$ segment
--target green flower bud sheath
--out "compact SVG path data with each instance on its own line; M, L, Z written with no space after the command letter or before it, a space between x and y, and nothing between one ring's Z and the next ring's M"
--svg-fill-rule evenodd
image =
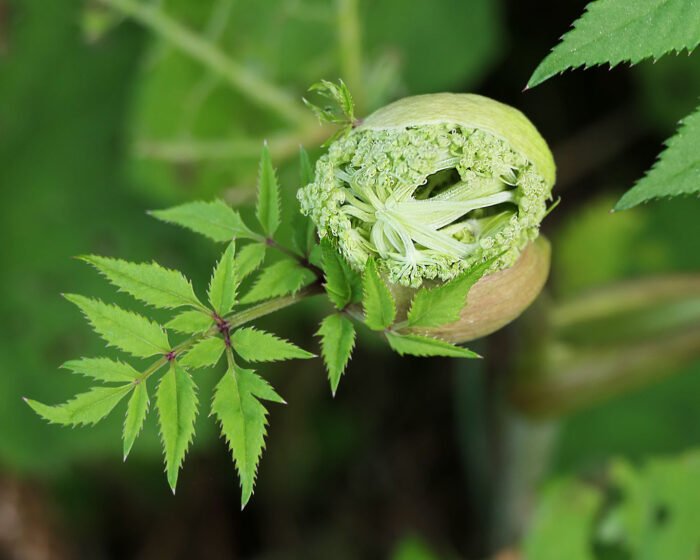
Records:
M417 288L426 280L448 281L473 265L495 257L491 272L512 266L525 245L537 236L555 178L555 164L546 143L528 119L516 109L479 95L442 93L405 98L378 110L343 137L334 142L316 164L314 182L300 189L298 196L303 212L313 219L321 237L329 236L354 268L361 270L369 257L374 257L389 282Z

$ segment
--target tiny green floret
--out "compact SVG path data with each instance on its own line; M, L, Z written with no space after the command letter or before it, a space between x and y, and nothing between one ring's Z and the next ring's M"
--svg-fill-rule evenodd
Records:
M374 258L380 270L392 283L417 287L425 280L447 281L475 265L496 257L488 272L510 267L517 259L524 246L537 236L555 178L555 166L547 144L527 118L514 108L477 95L442 93L405 98L378 110L348 134L334 142L316 164L314 181L298 192L302 210L315 222L320 238L329 237L355 269L362 270L370 257Z

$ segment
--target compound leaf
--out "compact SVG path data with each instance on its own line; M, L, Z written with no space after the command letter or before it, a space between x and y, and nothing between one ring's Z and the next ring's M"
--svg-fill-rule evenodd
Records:
M630 208L653 199L674 196L700 193L700 122L700 108L684 120L677 133L667 141L667 147L661 154L656 164L633 188L626 192L615 206L616 211Z
M103 337L107 343L131 354L137 357L148 357L158 354L166 354L169 350L169 343L166 333L161 326L137 314L103 302L78 295L66 294L66 298L80 308L93 327L95 331Z
M310 284L314 279L313 273L296 262L288 259L284 259L273 264L262 271L257 278L255 283L248 293L241 298L241 303L251 303L270 298L294 293L306 285Z
M194 434L194 421L196 417L198 403L194 381L186 370L175 362L161 379L157 391L156 402L159 415L160 430L164 448L168 482L174 494L176 487L179 469Z
M333 314L324 318L317 333L321 338L321 346L323 359L326 366L331 387L332 394L335 395L341 377L344 372L353 350L355 342L355 328L351 321L343 315Z
M222 317L231 311L236 300L238 283L235 266L235 246L232 241L227 247L215 268L209 284L208 293L209 302L220 317Z
M374 330L383 330L389 327L394 321L396 313L395 303L389 290L382 278L378 274L375 263L373 259L368 259L362 280L363 290L363 303L365 315L365 322L368 327Z
M63 404L54 406L49 406L33 400L25 399L28 405L41 416L50 422L67 425L95 424L109 414L123 397L133 388L133 383L114 387L94 387L90 391L80 394Z
M267 144L264 144L259 166L258 185L258 196L257 201L256 214L266 236L272 238L278 229L280 222L280 201L279 186Z
M216 387L211 409L219 420L223 436L229 444L239 477L242 489L241 504L242 508L247 504L253 492L258 464L263 450L267 423L267 411L256 397L277 402L284 402L270 386L253 371L235 366L231 366L224 375Z
M180 360L181 365L192 368L201 368L215 366L225 349L225 344L223 338L215 337L205 338L197 342Z
M128 404L123 430L123 455L125 461L135 441L143 426L148 411L149 403L149 399L145 379L135 386L134 390Z
M454 345L446 341L426 336L411 334L402 335L397 333L387 332L386 336L390 346L395 351L400 355L410 355L422 357L435 356L439 356L461 358L479 358L479 355L468 349Z
M652 57L656 59L669 52L692 51L700 42L700 0L597 0L587 5L585 13L574 23L574 28L563 36L562 40L535 70L528 83L528 87L534 87L558 73L583 66L587 67L607 63L614 66L622 62L637 63L644 59Z
M203 306L194 293L191 283L181 272L165 268L156 263L134 263L122 260L92 255L80 257L86 262L92 265L118 288L145 303L160 308L175 308L183 306L192 306L202 308Z
M249 327L237 329L233 334L231 341L234 349L245 361L258 362L275 361L293 359L307 359L315 356L292 343L269 333Z
M237 238L258 239L258 235L251 231L244 223L239 213L235 211L222 200L218 199L210 202L200 201L191 202L167 209L154 211L150 213L158 219L184 227L218 242L225 242Z

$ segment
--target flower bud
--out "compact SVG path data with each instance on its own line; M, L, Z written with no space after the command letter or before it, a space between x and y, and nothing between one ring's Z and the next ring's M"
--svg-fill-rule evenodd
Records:
M481 263L491 261L483 279L472 288L459 334L434 332L450 340L466 340L492 332L521 313L541 289L549 269L549 251L546 242L535 244L555 179L555 167L549 147L529 120L518 110L479 95L440 93L405 98L380 109L333 143L317 163L314 181L298 191L302 211L313 219L320 237L328 237L354 268L361 271L371 256L390 285L412 288L444 282Z

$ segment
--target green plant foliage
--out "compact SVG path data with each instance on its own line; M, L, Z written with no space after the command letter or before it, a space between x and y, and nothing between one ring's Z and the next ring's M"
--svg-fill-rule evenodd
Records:
M215 268L209 285L208 294L209 302L214 310L219 316L223 316L229 313L232 309L236 300L238 284L238 279L236 274L235 247L233 241L227 247L219 262Z
M132 388L132 383L115 387L96 387L85 393L80 394L71 400L60 406L48 406L30 399L24 399L38 414L50 422L67 425L95 424L106 416Z
M166 328L180 333L189 334L196 334L207 330L214 324L213 317L199 311L190 310L179 313L175 317L165 324Z
M182 226L219 242L226 242L236 238L256 239L257 238L244 223L239 213L235 211L221 200L216 200L209 202L197 201L164 210L151 211L153 216L163 221Z
M178 271L166 269L156 263L146 264L131 263L123 260L90 255L80 258L92 265L108 279L113 285L137 299L158 308L176 308L184 306L191 306L199 309L204 308L194 293L191 283L183 274Z
M241 482L242 492L241 504L242 508L247 504L253 492L257 469L262 452L267 423L267 412L259 399L280 403L285 402L268 384L253 371L232 365L226 372L217 386L212 404L212 411L220 422L223 436L229 444Z
M114 387L95 387L62 405L48 406L33 400L26 401L41 417L59 424L92 424L105 417L131 390L123 430L123 455L126 459L144 425L149 406L147 380L157 377L156 403L168 482L174 493L181 465L194 437L199 400L191 371L216 366L224 352L227 356L228 368L215 391L212 407L232 451L241 482L243 506L250 499L263 446L267 412L258 399L284 402L258 374L237 365L235 355L247 362L268 362L316 357L291 342L245 324L321 291L322 275L325 279L326 296L339 312L325 318L318 332L333 394L346 367L355 342L355 328L349 317L357 317L360 300L364 306L366 326L383 331L393 324L397 310L390 291L370 260L362 279L328 243L323 243L319 257L297 255L274 237L279 225L279 188L266 147L262 151L258 215L263 234L247 228L238 214L221 201L190 203L153 214L160 219L180 225L218 241L228 241L211 274L207 294L208 308L196 296L192 284L180 273L155 264L139 264L111 258L92 256L82 258L101 272L116 287L142 301L175 313L164 327L146 317L84 296L68 295L108 344L139 358L154 358L145 369L105 357L70 360L63 367L101 382L120 383ZM472 357L472 352L435 339L387 332L390 345L402 354ZM239 281L259 267L263 267L249 291L238 299ZM445 293L458 292L462 303L473 280L467 275ZM267 247L283 255L281 260L263 266ZM170 345L167 331L188 335L176 345ZM442 304L437 290L432 300L437 310ZM306 251L317 245L306 239ZM306 293L298 294L307 285Z
M275 234L280 224L280 198L279 187L275 171L272 162L267 144L265 144L263 149L262 156L259 167L258 184L258 192L256 212L259 221L266 236L272 238Z
M321 339L322 356L327 370L333 396L337 391L340 379L346 368L354 348L356 331L353 324L348 318L341 314L328 315L322 322L317 334Z
M258 276L253 286L241 299L241 303L252 303L273 297L296 293L300 289L314 281L314 276L308 269L291 259L283 259L264 269Z
M71 360L63 364L62 367L76 373L82 374L98 381L108 382L132 382L138 377L139 372L130 365L123 362L106 358L84 358L77 360Z
M698 148L700 144L700 108L684 120L677 133L667 141L667 147L661 154L658 161L650 171L631 189L621 198L615 206L615 210L625 210L654 199L683 195L696 194L700 193L700 152Z
M343 310L349 303L357 303L362 298L362 284L360 275L350 267L342 255L326 239L321 243L322 265L325 277L325 287L328 297L338 310Z
M315 226L309 218L298 211L295 211L291 222L293 226L293 242L296 250L305 258L309 258L317 245L317 236ZM314 179L314 173L310 158L307 151L302 146L299 153L300 186L304 186L310 184Z
M276 361L294 359L307 359L315 356L290 342L279 338L269 333L248 327L244 327L235 331L232 336L231 342L234 349L245 361L257 362Z
M218 337L214 337L201 339L193 345L182 358L180 362L183 366L195 369L214 366L219 360L225 349L225 344L223 339Z
M400 0L358 1L354 18L362 29L357 47L360 57L358 71L345 65L348 50L341 38L353 24L343 12L343 3L330 4L324 0L311 0L291 4L283 0L270 0L262 4L256 0L199 2L177 0L156 6L156 19L174 23L197 37L209 53L214 52L217 65L204 64L174 38L156 30L145 52L149 63L137 77L131 125L136 154L133 163L137 186L161 204L171 204L185 197L213 197L228 188L240 198L252 198L255 159L262 141L267 138L275 162L293 158L299 145L316 146L332 133L319 128L310 112L305 109L301 99L309 84L317 82L323 76L340 76L356 94L359 117L405 92L416 93L473 86L499 59L502 48L503 20L499 5L491 0L471 0L467 3L439 0L425 5L415 4L409 11ZM261 106L262 95L245 85L261 83L285 100L286 112ZM238 71L232 82L229 68L245 69L243 85ZM137 22L153 30L153 24L136 17Z
M479 280L492 264L494 259L490 259L466 271L450 282L431 289L421 288L417 291L412 301L407 317L407 327L436 327L451 323L459 320L461 311L466 304L468 291Z
M123 429L123 452L124 460L126 460L137 437L141 431L148 411L149 403L149 397L146 382L142 381L135 386L129 401Z
M678 457L653 459L636 468L622 460L613 461L602 483L594 484L571 478L565 478L551 484L538 505L530 530L524 544L525 560L542 560L568 558L579 560L603 560L610 557L633 558L637 560L668 559L692 560L700 547L700 534L697 530L697 519L700 514L700 454L696 450Z
M156 405L158 410L160 430L164 446L167 478L173 493L175 492L179 470L185 455L194 435L194 423L197 413L198 403L194 381L188 372L182 367L173 363L162 377L156 393Z
M161 326L140 315L103 302L78 295L66 294L66 298L80 308L95 330L109 345L114 346L137 357L148 357L168 352L170 346L166 332Z
M700 544L700 535L697 529L697 520L700 513L700 456L695 452L672 459L651 460L641 469L635 469L627 462L620 460L613 463L610 470L611 484L620 491L624 498L604 519L601 529L601 540L606 543L626 548L632 557L639 560L650 560L658 558L669 558L690 559L697 555Z
M583 16L574 23L574 29L565 35L562 40L534 71L527 85L533 87L568 69L609 63L611 67L623 62L634 64L648 58L657 59L666 54L686 50L691 53L700 42L700 0L643 0L632 2L624 0L597 0L589 3ZM657 163L615 206L615 210L623 210L654 199L689 194L700 193L700 183L697 178L700 171L700 155L696 148L700 135L700 111L688 116L676 135L667 141L667 148L661 155Z
M379 331L384 330L393 324L396 314L396 306L392 295L383 279L380 277L373 259L369 259L367 263L362 277L363 293L363 304L365 316L364 320L366 325L371 329Z
M539 65L528 82L528 87L533 87L566 70L584 66L588 67L608 63L612 66L625 62L635 64L647 58L657 59L668 53L686 50L691 51L700 43L700 21L697 17L700 7L698 0L639 0L632 2L625 0L597 0L589 3L583 16L574 23L574 27Z
M312 111L321 122L325 122L339 124L347 126L351 126L356 122L355 111L355 105L349 90L345 83L341 79L337 84L326 79L312 85L308 91L317 93L322 97L332 101L331 105L321 106L316 105L305 99L304 102Z
M388 331L385 334L390 346L394 350L400 355L410 355L423 357L434 356L439 356L461 358L479 358L480 356L469 349L456 346L440 339L414 334L401 334Z
M564 558L572 560L596 560L591 539L595 524L595 517L603 501L602 493L590 485L578 481L566 480L551 484L546 490L540 500L524 546L524 560L560 560Z
M259 243L251 243L242 248L238 253L236 257L236 273L239 280L242 280L257 270L262 264L265 258L266 250L266 245Z

